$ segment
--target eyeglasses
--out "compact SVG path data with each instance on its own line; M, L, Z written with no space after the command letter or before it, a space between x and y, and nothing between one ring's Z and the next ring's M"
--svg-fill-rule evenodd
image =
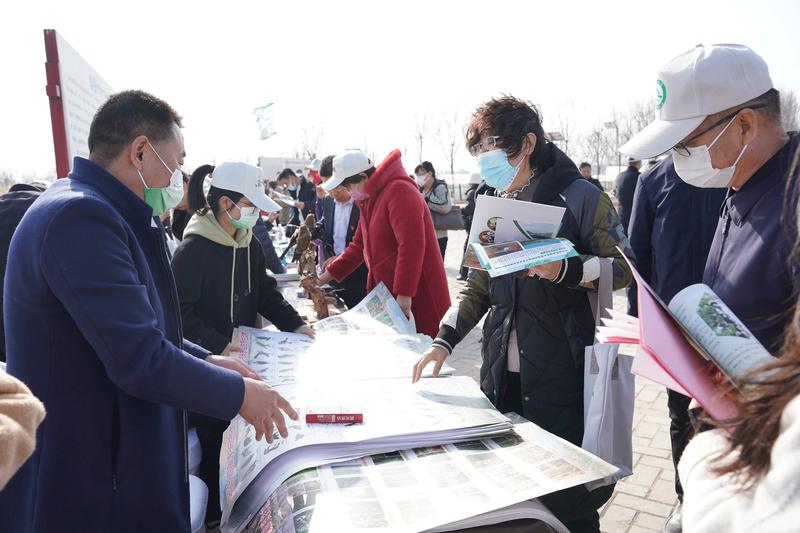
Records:
M237 203L233 204L239 208L241 215L245 216L246 215L253 215L261 211L257 206L249 205L240 205ZM231 206L231 211L233 208Z
M472 156L476 157L486 149L488 150L492 150L496 148L498 139L499 140L503 138L500 136L488 136L482 140L484 141L475 144L469 147L469 151Z
M732 113L727 115L702 131L694 135L690 138L684 141L682 141L673 146L672 150L682 156L687 157L691 155L689 144L703 135L728 122L744 109L757 109L766 107L766 104L757 104L759 105L750 106L745 108L741 108Z

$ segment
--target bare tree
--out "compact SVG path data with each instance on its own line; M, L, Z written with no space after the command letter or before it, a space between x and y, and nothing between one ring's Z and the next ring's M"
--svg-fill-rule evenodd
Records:
M566 109L559 107L558 114L558 126L562 139L561 141L564 153L569 157L571 156L570 148L570 144L573 143L573 150L575 147L575 128L573 119L574 103L571 102Z
M13 173L8 169L0 169L0 193L5 193L14 184Z
M616 113L620 124L620 144L624 144L640 131L643 129L655 119L655 110L651 102L647 100L639 100L631 103L625 112Z
M302 155L308 159L314 159L319 152L324 134L323 128L315 125L310 128L302 128L301 151Z
M581 138L582 150L583 158L594 165L594 171L595 175L599 176L603 168L608 165L612 160L616 162L615 151L615 139L611 138L615 135L612 129L609 135L609 130L601 123L593 128Z
M415 115L415 130L414 137L416 144L418 156L418 161L423 161L423 152L424 144L428 137L430 122L430 113L427 111L423 113Z
M454 181L454 161L461 145L464 134L464 128L461 122L458 111L455 110L444 114L437 129L438 140L446 158L450 169L451 181Z
M781 123L786 132L787 131L797 131L800 127L800 104L796 95L793 90L784 90L780 92Z

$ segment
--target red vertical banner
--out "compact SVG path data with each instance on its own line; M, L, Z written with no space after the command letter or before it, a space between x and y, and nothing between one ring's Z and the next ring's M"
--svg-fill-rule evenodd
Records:
M70 170L63 102L61 91L61 86L56 30L44 30L44 36L46 56L46 77L47 81L46 92L49 100L56 167L56 177L61 178L66 177Z

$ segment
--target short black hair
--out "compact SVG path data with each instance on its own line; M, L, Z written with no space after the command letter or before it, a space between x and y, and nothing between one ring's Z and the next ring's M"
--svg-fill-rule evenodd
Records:
M290 178L293 177L297 177L297 176L294 171L288 168L286 168L282 171L281 171L276 180L277 181Z
M531 169L537 169L545 157L546 138L543 130L541 113L537 106L527 101L508 95L504 95L498 98L494 98L478 107L473 114L466 132L466 145L468 149L486 137L492 135L500 137L498 145L509 157L514 158L520 154L524 147L524 139L528 133L534 133L537 139L535 147L529 158Z
M91 160L101 163L109 163L121 154L127 145L140 135L146 135L151 142L163 141L171 135L173 126L182 127L182 119L170 105L149 93L138 90L130 90L114 94L98 109L90 126L88 144Z
M359 183L372 176L376 170L375 167L372 167L363 172L346 178L340 185L345 187L354 185Z
M330 178L333 173L333 163L334 155L330 155L323 158L321 162L319 171L319 175L324 178Z
M579 170L583 170L582 169L587 167L591 168L592 165L590 163L586 162L582 162L579 166Z
M426 173L430 172L435 179L436 173L434 168L432 164L428 161L424 161L418 165L415 169L415 174L421 171Z

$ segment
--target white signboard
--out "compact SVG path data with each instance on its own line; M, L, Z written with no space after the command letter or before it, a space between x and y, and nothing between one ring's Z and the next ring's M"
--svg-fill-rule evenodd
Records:
M61 35L57 33L57 41L60 81L60 91L63 105L69 163L71 171L74 156L89 157L88 143L89 129L95 113L114 91L106 81L65 41Z

